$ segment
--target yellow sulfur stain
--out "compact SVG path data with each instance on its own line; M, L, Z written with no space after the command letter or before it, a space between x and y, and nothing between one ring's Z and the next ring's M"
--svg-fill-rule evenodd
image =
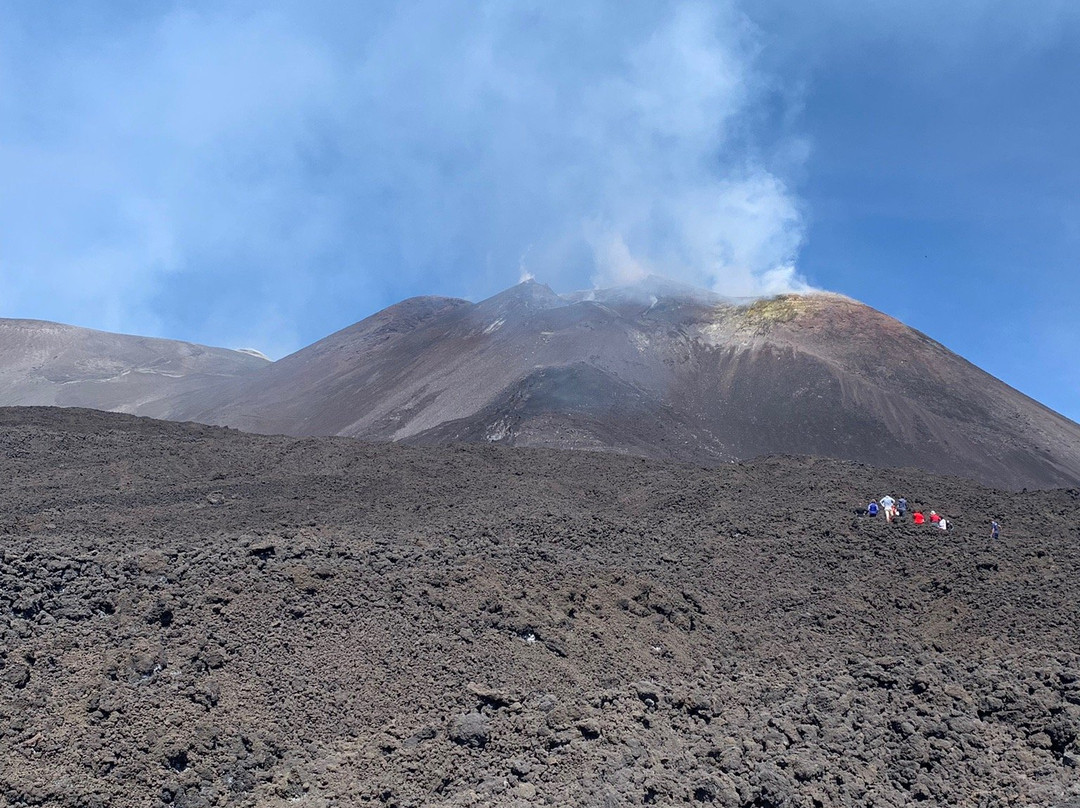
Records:
M701 324L698 333L703 341L716 345L732 340L766 336L778 326L806 316L818 314L839 303L851 302L847 298L836 294L815 292L810 294L797 294L791 293L759 298L743 304L721 304L713 308L708 321Z
M738 309L747 325L764 325L791 321L801 313L816 308L812 299L803 295L785 294L767 298L761 298L746 306Z

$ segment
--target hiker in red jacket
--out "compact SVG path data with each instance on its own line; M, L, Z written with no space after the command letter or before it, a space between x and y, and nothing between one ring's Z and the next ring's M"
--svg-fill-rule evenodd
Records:
M938 523L941 519L940 515L938 515L935 510L931 510L929 519L933 523Z
M914 524L918 525L922 525L925 521L925 517L921 511L916 511L913 515L913 520Z

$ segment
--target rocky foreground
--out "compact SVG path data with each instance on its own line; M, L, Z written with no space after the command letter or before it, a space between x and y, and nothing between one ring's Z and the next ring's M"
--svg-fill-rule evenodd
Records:
M0 417L0 806L203 806L716 805L734 807L1080 805L1080 491L1002 493L913 471L889 472L836 461L773 459L709 470L608 455L487 448L410 448L333 439L296 440L75 410L6 409ZM954 532L861 519L852 510L887 491L953 518ZM988 541L990 518L1003 524L1001 540Z

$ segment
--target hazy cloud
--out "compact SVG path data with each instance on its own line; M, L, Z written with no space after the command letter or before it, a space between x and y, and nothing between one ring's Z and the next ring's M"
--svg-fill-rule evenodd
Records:
M530 274L563 290L658 272L736 295L801 287L794 265L804 231L798 202L778 172L800 151L761 114L773 88L758 66L759 34L734 4L726 2L375 3L359 8L285 2L254 5L238 2L171 4L122 19L89 2L62 27L36 4L8 4L0 14L0 171L5 177L0 206L0 315L48 317L113 329L153 332L282 351L406 294L434 292L480 296Z

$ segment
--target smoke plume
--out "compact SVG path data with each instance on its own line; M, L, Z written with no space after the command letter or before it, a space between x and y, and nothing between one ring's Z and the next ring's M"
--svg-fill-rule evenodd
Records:
M583 0L575 3L428 0L353 4L293 0L149 5L124 15L87 0L59 26L42 26L33 4L12 4L0 11L0 169L6 180L0 203L0 315L44 317L98 327L149 332L227 344L256 344L278 354L405 295L433 292L480 298L531 274L561 291L661 274L736 296L802 288L794 265L805 229L799 203L784 180L798 172L802 144L784 133L775 89L758 65L762 37L733 2Z

